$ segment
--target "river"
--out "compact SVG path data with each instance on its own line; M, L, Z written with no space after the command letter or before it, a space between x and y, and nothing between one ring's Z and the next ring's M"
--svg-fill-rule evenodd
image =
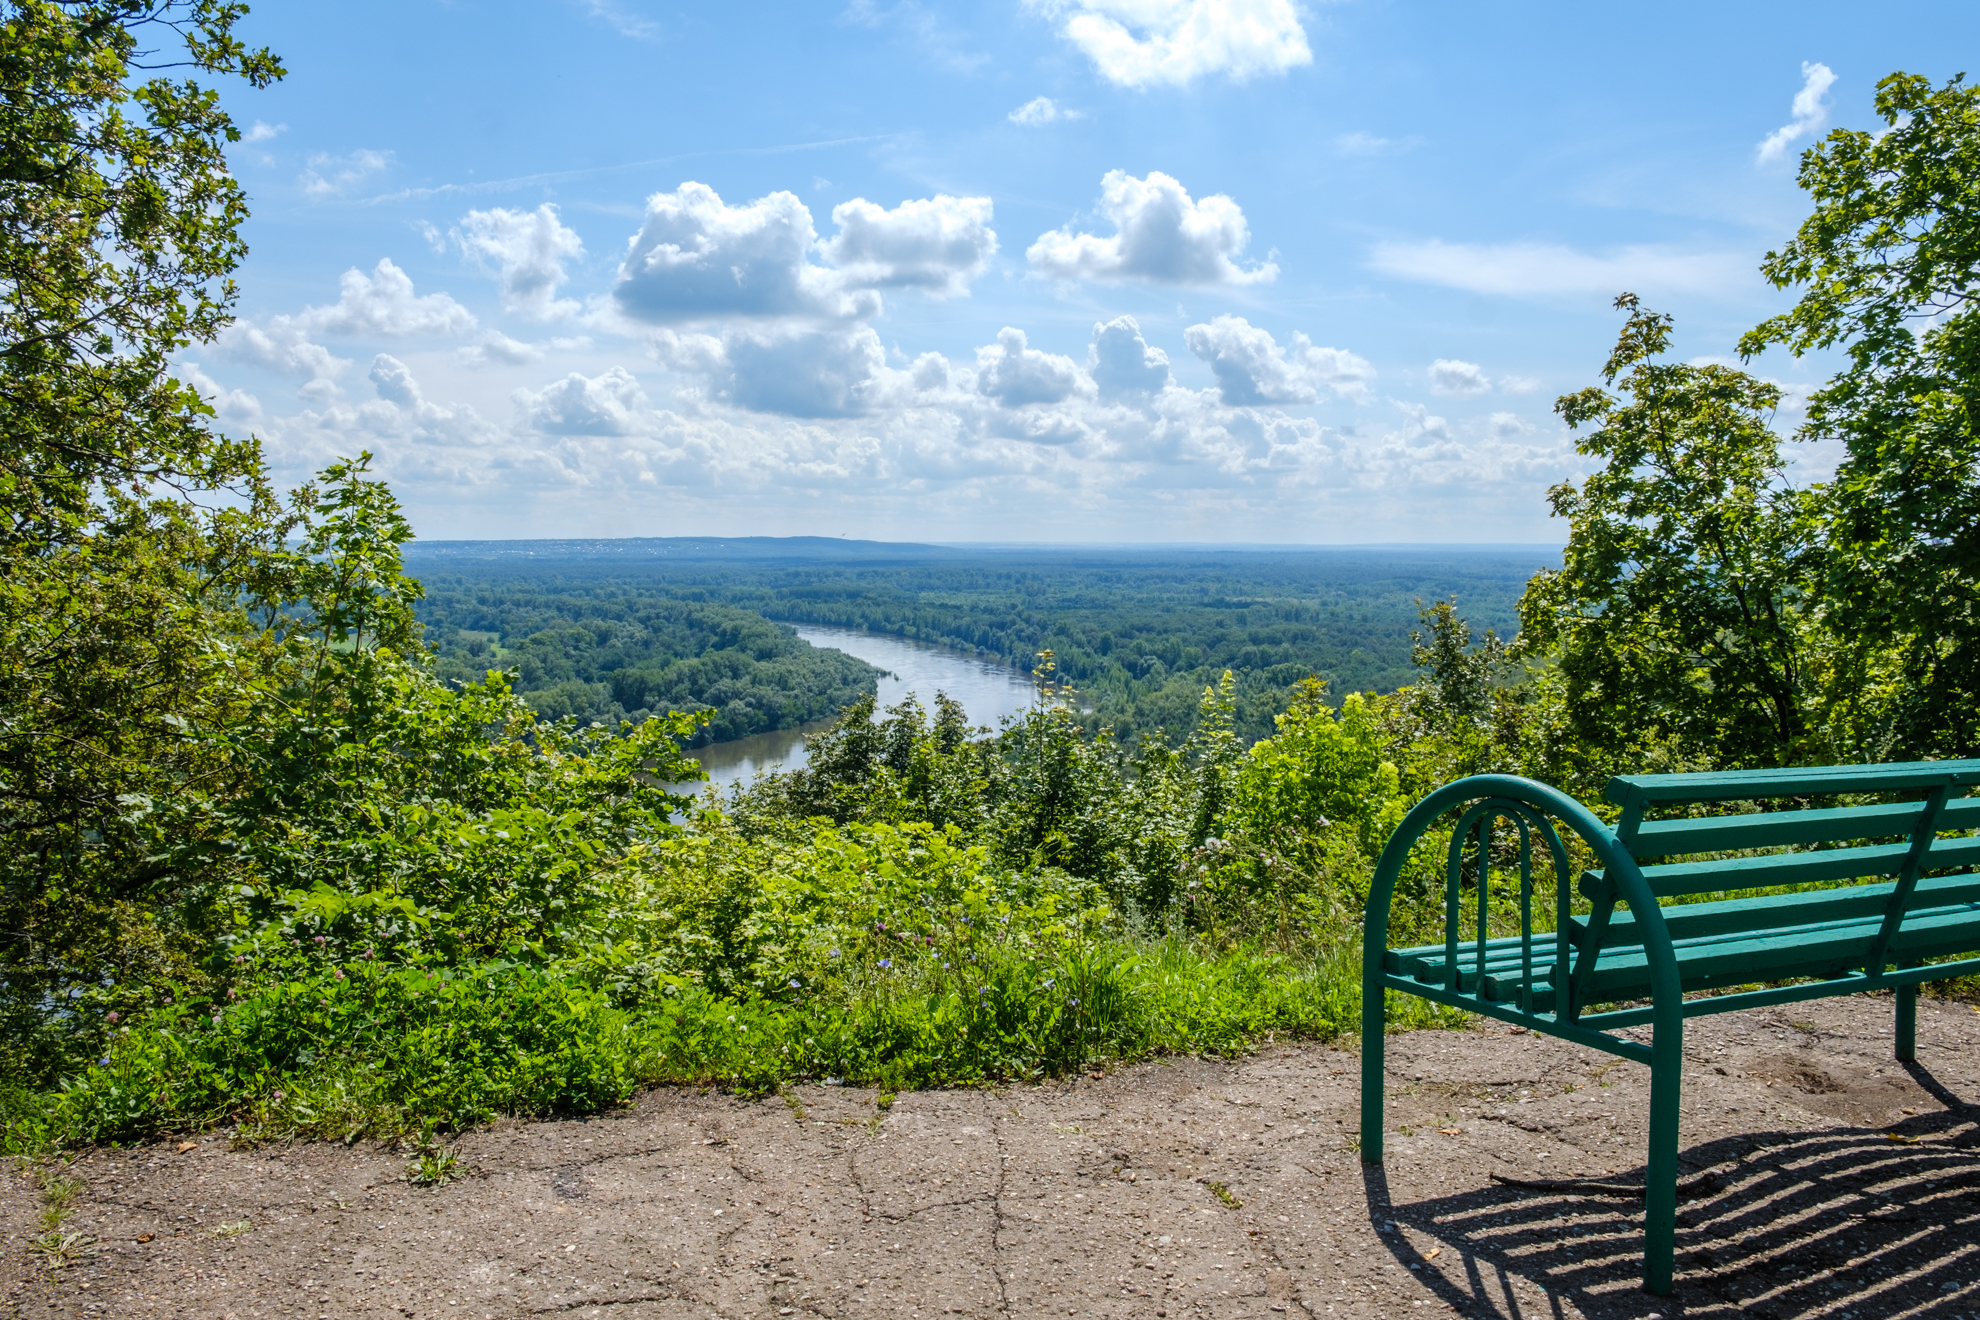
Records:
M972 725L998 726L1000 719L1030 707L1037 689L1028 675L938 646L843 628L797 625L798 636L815 646L839 650L889 672L879 679L878 706L883 709L912 693L931 714L938 690L962 703ZM750 780L757 772L798 768L805 763L804 734L830 725L826 721L706 746L690 752L709 774L709 782L725 792L732 783Z

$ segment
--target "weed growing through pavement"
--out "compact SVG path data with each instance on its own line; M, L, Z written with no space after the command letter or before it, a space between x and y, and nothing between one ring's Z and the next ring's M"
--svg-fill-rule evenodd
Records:
M409 1166L406 1174L408 1182L416 1186L439 1187L458 1177L457 1159L453 1152L440 1145L435 1138L433 1129L430 1125L423 1129L415 1148L415 1156Z
M1230 1191L1225 1184L1219 1181L1208 1181L1206 1185L1216 1199L1227 1208L1233 1210L1241 1208L1242 1204L1241 1200Z
M39 1235L30 1241L30 1249L41 1256L49 1268L62 1268L75 1263L83 1256L90 1254L93 1240L83 1233L75 1231L66 1232L50 1231Z
M41 1227L49 1231L58 1230L72 1210L74 1202L85 1187L81 1179L63 1171L58 1165L40 1164L34 1166L42 1195L43 1206L39 1216Z
M66 1171L59 1161L31 1163L23 1172L37 1183L41 1193L42 1207L37 1216L41 1232L30 1240L30 1250L39 1255L50 1268L62 1268L91 1253L95 1240L78 1231L64 1231L63 1226L85 1186L81 1179Z

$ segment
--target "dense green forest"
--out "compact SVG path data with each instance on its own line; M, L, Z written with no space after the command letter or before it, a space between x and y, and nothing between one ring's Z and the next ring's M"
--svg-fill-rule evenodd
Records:
M540 712L615 721L636 710L647 689L625 692L610 675L627 643L600 641L615 620L635 621L658 640L670 616L690 617L713 601L788 622L839 626L940 644L1026 671L1048 649L1092 728L1106 726L1122 739L1160 732L1183 738L1194 729L1201 691L1227 670L1236 675L1236 730L1248 742L1266 736L1304 678L1324 678L1335 700L1350 691L1392 692L1413 678L1412 639L1424 604L1454 598L1476 631L1515 632L1519 594L1535 571L1559 564L1558 552L1539 548L1396 547L1376 549L972 549L813 540L792 543L681 541L453 543L408 547L408 563L427 587L420 614L449 673L462 673L489 657L521 667L518 689ZM746 723L727 703L768 710L762 697L675 684L667 699L682 707L719 706L717 739ZM794 718L757 727L786 727L830 712L790 704ZM725 672L710 668L706 682L728 681ZM501 651L473 651L499 640Z
M1236 555L1196 579L1159 554L1140 587L1125 569L1034 560L703 567L681 639L612 651L619 675L748 651L766 669L793 655L735 610L853 624L1037 657L1039 701L995 736L976 735L952 704L874 712L864 697L812 743L810 764L711 805L671 793L715 710L654 714L628 731L540 717L503 676L459 673L475 638L508 648L566 626L565 605L434 626L449 655L423 641L409 522L360 454L294 491L272 486L257 441L226 436L173 361L229 324L247 202L225 159L239 133L206 78L267 86L284 68L234 37L240 5L0 2L0 136L14 150L0 195L0 917L0 1145L29 1156L228 1123L239 1135L409 1138L421 1179L445 1176L444 1131L508 1114L598 1111L660 1081L755 1089L826 1075L892 1086L1029 1078L1161 1050L1239 1051L1268 1033L1329 1038L1358 1016L1357 926L1375 854L1402 812L1434 785L1477 771L1520 772L1596 804L1609 774L1980 754L1980 316L1966 301L1980 252L1980 90L1894 73L1878 86L1879 133L1836 130L1801 158L1811 217L1760 270L1799 301L1742 340L1742 352L1845 350L1791 440L1776 429L1781 389L1740 368L1671 358L1672 320L1621 296L1615 345L1588 345L1593 384L1557 401L1590 475L1548 492L1569 543L1518 590L1516 637L1494 636L1520 568L1501 561L1464 581L1377 564L1333 582ZM1437 857L1407 864L1397 920L1425 934L1442 921ZM1172 733L1126 741L1090 727L1066 678L1120 710ZM1783 447L1809 438L1842 455L1832 481L1792 483ZM1253 740L1238 667L1282 692L1269 737ZM56 1267L79 1254L54 1205L35 1250ZM447 610L467 610L469 567L429 567ZM139 39L186 43L169 78ZM1173 679L1196 689L1187 718L1164 695ZM543 644L532 663L574 666L568 646Z
M617 727L669 711L710 712L691 740L692 745L738 738L819 720L874 690L878 670L837 650L817 648L749 611L654 593L623 584L588 584L582 588L539 577L499 581L452 578L428 581L419 611L438 677L463 683L481 681L491 668L514 672L514 688L541 718Z

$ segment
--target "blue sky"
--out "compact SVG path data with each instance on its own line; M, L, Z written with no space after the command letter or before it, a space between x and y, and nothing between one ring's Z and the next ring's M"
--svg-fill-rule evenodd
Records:
M1683 357L1726 357L1742 331L1787 302L1755 270L1806 214L1793 172L1800 151L1832 127L1873 127L1874 82L1896 68L1945 80L1980 35L1980 8L1925 3L1900 24L1868 23L1860 4L1476 5L1270 0L1034 0L683 7L635 0L260 2L243 30L283 54L291 75L272 91L225 93L248 138L232 154L253 204L238 326L184 361L232 430L260 434L280 477L297 481L336 455L371 449L424 537L818 534L925 540L1351 542L1559 541L1544 490L1582 470L1551 400L1592 382L1620 323L1610 301L1626 288L1676 316ZM1772 356L1753 368L1799 395L1829 364Z

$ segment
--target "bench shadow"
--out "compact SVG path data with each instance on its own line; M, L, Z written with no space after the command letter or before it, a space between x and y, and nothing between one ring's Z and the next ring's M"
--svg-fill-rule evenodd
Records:
M1767 1320L1822 1316L1869 1320L1900 1316L1951 1319L1980 1312L1980 1160L1980 1114L1914 1063L1907 1069L1949 1112L1909 1117L1896 1127L1761 1132L1709 1143L1682 1151L1675 1291L1657 1298L1640 1290L1643 1209L1640 1195L1625 1199L1598 1189L1642 1180L1643 1171L1590 1183L1550 1179L1395 1205L1382 1166L1363 1165L1368 1210L1378 1227L1391 1221L1435 1240L1462 1262L1429 1261L1396 1231L1380 1234L1395 1259L1462 1315L1518 1320L1565 1315L1563 1301L1590 1317L1745 1315ZM1537 1285L1548 1301L1536 1308L1530 1292ZM1516 1280L1530 1285L1524 1300L1513 1291Z

